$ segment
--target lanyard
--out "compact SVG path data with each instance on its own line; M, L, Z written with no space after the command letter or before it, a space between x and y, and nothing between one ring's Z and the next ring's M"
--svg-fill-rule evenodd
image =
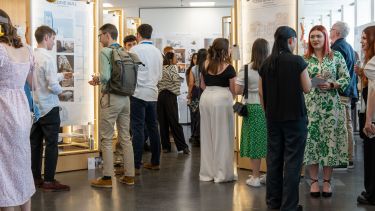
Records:
M148 44L152 45L154 43L150 41L145 41L140 43L141 44Z
M117 48L121 47L118 43L114 43L109 46L111 47L112 46Z

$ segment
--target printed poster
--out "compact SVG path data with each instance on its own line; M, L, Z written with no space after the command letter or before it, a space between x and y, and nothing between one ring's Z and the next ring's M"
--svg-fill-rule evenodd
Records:
M55 60L58 73L73 72L73 79L65 79L59 83L64 91L59 96L61 109L60 113L61 123L62 126L71 125L85 125L94 121L94 89L88 83L94 70L93 63L94 50L93 45L93 35L94 25L92 16L93 4L88 4L82 1L64 0L59 0L54 3L50 3L46 1L32 1L32 28L33 34L38 26L47 25L51 27L56 33L55 45L51 53L57 59ZM35 48L37 45L35 38L32 38L32 44Z

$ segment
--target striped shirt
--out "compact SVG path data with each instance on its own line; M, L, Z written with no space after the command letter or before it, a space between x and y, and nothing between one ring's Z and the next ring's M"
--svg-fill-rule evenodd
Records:
M164 90L167 90L178 96L179 94L180 96L180 87L183 80L183 79L178 73L178 67L175 65L164 65L163 68L162 78L161 81L160 80L158 84L159 92L160 92Z

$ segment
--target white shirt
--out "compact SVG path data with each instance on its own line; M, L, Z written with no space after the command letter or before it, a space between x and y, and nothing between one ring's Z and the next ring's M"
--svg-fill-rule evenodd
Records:
M133 97L135 97L145 101L157 101L158 93L157 83L162 79L163 62L163 58L160 50L155 47L151 41L142 41L137 45L131 48L129 52L137 54L140 60L144 65L139 65L137 80L137 85Z
M246 101L247 104L260 104L260 102L258 90L259 76L260 78L258 71L254 70L251 68L252 64L253 63L249 64L248 75L248 98ZM236 83L238 85L244 86L245 85L245 81L244 70L242 67L239 72L237 76Z
M364 72L366 76L368 79L368 96L370 96L374 91L375 93L375 56L368 61L364 68ZM375 122L375 112L374 112L372 117L372 121ZM369 100L371 99L367 98L367 102L369 102Z
M35 62L35 68L33 76L33 98L35 103L38 107L40 111L41 117L45 116L49 112L55 107L57 107L60 105L58 95L63 91L59 83L64 77L62 73L57 73L56 59L51 52L43 48L37 48L34 50Z

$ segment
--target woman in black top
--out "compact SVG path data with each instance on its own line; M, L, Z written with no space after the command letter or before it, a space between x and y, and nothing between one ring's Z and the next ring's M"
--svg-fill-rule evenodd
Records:
M207 57L207 50L203 48L201 49L200 49L196 55L196 65L192 67L191 71L190 71L188 76L189 80L188 79L189 85L188 83L189 90L188 94L189 104L189 108L191 112L191 137L189 141L191 141L192 145L192 146L196 146L199 147L200 145L200 121L199 102L202 91L200 87L200 74L202 69L204 69L205 62Z
M266 59L259 72L261 77L259 81L259 91L261 102L265 111L267 123L268 136L267 157L267 182L266 201L269 208L284 211L289 211L302 210L302 207L298 205L298 191L302 164L307 134L307 113L303 93L308 93L311 87L311 82L306 69L307 65L303 58L292 54L297 42L296 33L291 27L283 26L277 29L274 36L275 40L271 55Z
M236 180L237 176L233 165L234 149L234 116L232 108L233 100L235 93L235 82L236 72L232 65L230 65L229 46L229 40L222 38L218 38L214 40L213 44L208 51L208 57L201 75L201 88L204 89L201 97L199 106L201 117L201 156L200 181L206 181L223 182Z

